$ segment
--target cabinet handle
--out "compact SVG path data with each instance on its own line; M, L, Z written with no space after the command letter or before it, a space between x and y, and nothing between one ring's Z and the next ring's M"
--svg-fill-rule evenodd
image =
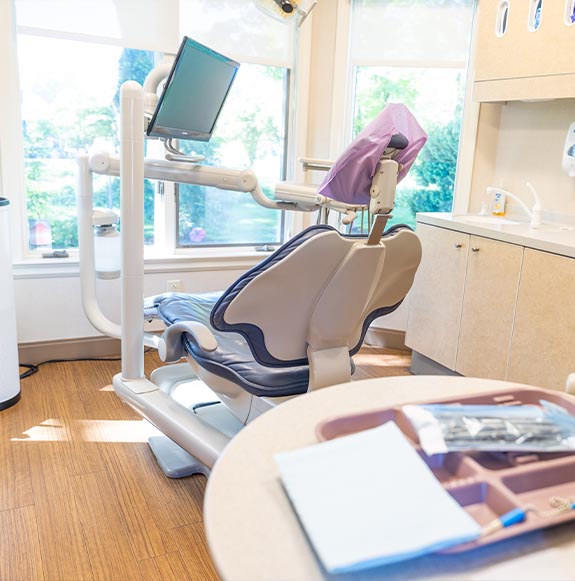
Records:
M462 243L457 243L454 245L456 249L461 249L463 245Z
M479 252L480 248L478 247L473 247L470 249L474 252Z

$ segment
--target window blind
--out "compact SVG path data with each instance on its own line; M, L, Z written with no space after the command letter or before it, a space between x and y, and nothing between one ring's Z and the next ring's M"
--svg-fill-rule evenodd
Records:
M105 42L131 48L167 52L175 52L180 43L178 23L178 0L14 0L16 11L16 23L19 30L63 37Z
M466 63L470 42L474 0L353 0L351 57L353 65L366 65L377 66L398 62L408 66L410 62L414 63L433 62L447 65L460 66Z
M187 35L211 47L236 60L243 62L262 63L290 68L293 63L295 28L295 18L287 22L279 22L260 10L252 0L180 0L180 34Z
M291 67L293 63L295 28L295 18L288 23L276 21L257 7L252 0L14 0L16 11L16 23L21 32L34 32L48 35L105 42L131 48L175 53L183 35L187 35L239 61Z

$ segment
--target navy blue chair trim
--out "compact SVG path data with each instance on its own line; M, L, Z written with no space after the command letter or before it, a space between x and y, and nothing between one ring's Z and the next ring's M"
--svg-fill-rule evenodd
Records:
M286 369L286 374L275 374L275 385L266 382L267 373L250 373L251 379L235 370L229 365L215 361L200 354L195 347L188 339L184 338L186 349L197 363L206 370L238 385L251 394L258 396L279 397L303 394L307 392L309 381L309 370L307 366L296 370L292 368ZM258 381L253 381L257 377Z

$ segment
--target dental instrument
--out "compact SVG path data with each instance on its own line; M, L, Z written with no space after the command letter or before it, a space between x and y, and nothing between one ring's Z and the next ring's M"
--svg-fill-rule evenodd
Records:
M78 193L82 295L87 317L100 332L122 339L122 370L112 381L118 396L167 435L154 450L157 456L174 449L172 441L191 454L188 465L175 467L158 459L168 475L179 476L209 470L234 433L262 412L296 394L350 380L353 366L351 356L358 351L371 320L396 309L410 288L421 257L421 245L410 227L397 226L384 233L385 224L391 215L395 185L405 166L409 167L427 137L404 106L387 107L353 142L365 149L375 129L380 131L378 147L370 149L363 172L373 173L366 192L350 183L349 166L341 160L339 171L361 201L352 196L345 201L302 189L289 193L287 184L282 185L292 200L270 199L263 195L254 172L206 166L187 161L145 160L143 148L146 105L154 101L136 82L127 82L121 88L121 154L119 159L101 152L79 158ZM226 292L195 295L165 293L145 302L143 290L143 177L204 185L251 194L255 201L268 208L306 211L331 208L346 214L366 207L366 199L375 218L370 236L343 236L331 226L319 224L301 232L240 278ZM91 229L93 173L121 176L122 245L122 325L110 322L102 313L96 300ZM143 366L143 345L157 348L163 360L174 364L157 369L146 379ZM168 327L161 337L144 331L144 313L157 315ZM177 74L179 67L176 61L172 83L188 81ZM151 73L156 82L161 82L161 74ZM223 405L197 405L207 401ZM185 356L187 363L176 363ZM143 86L153 90L151 82Z
M498 192L515 200L528 216L530 220L530 227L535 229L541 226L542 220L542 214L543 210L540 198L536 190L530 182L526 182L526 185L531 192L534 199L534 203L531 209L516 195L504 189L495 187L487 187L487 195L490 197L494 197Z
M520 507L517 507L500 516L489 523L482 528L482 535L484 536L492 534L502 529L525 521L529 508L525 509Z
M539 405L517 405L513 406L438 404L404 406L403 411L417 433L423 449L428 455L457 451L524 452L569 452L575 450L575 418L563 408L549 401L541 400Z

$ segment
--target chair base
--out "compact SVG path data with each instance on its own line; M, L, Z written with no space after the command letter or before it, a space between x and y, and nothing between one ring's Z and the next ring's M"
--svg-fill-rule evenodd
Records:
M207 477L210 473L210 469L166 436L162 435L160 436L152 436L148 439L148 443L160 467L166 476L173 479L177 479L191 476L195 474L202 474Z
M229 385L221 384L223 393L219 393L208 387L202 379L217 380L217 376L200 378L187 363L161 367L153 372L150 379L126 380L119 374L113 378L114 389L121 399L154 425L163 435L150 437L149 444L163 471L169 478L179 478L199 473L208 475L217 458L234 435L259 415L290 397L276 398L260 398L247 393L234 384L235 394Z

